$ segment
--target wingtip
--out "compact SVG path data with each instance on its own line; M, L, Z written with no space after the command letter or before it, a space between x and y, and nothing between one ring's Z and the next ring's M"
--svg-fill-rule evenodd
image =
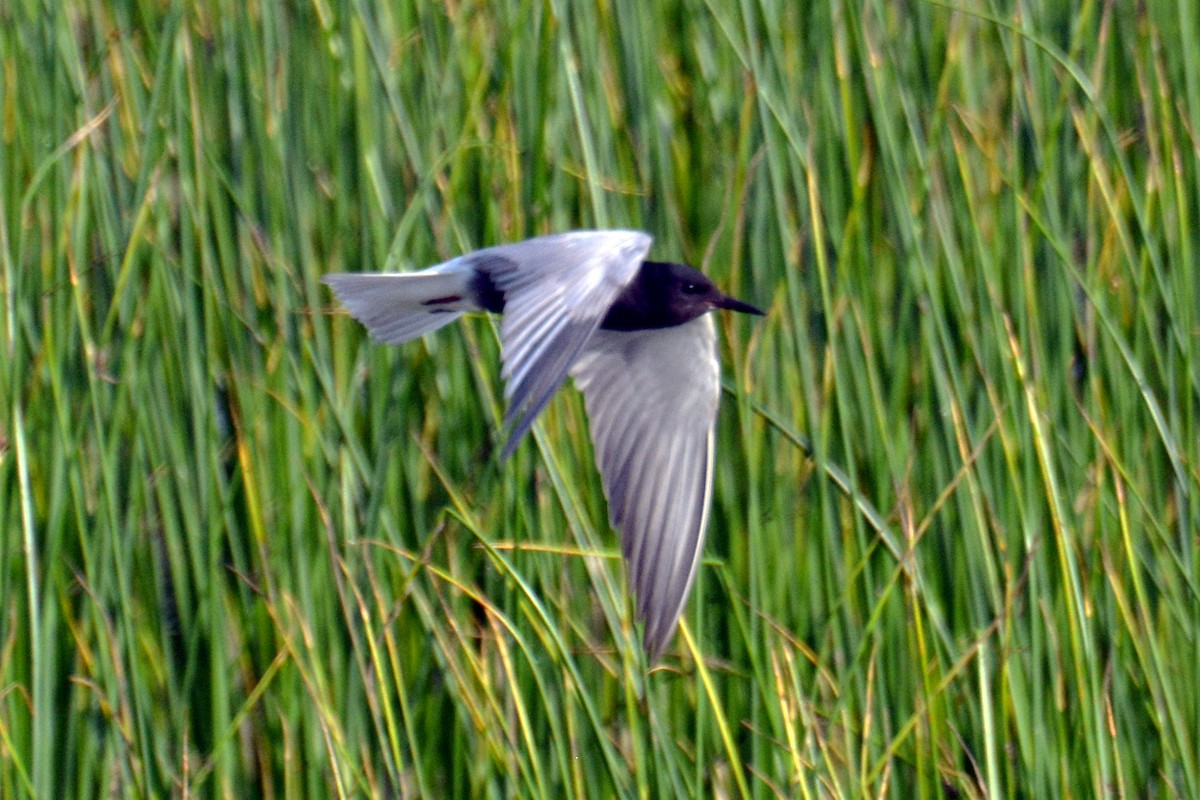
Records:
M642 645L646 655L648 665L653 666L658 663L676 636L679 625L680 613L670 615L656 614L650 609L643 609L639 608L637 616L642 621L643 627Z
M643 647L646 655L647 665L651 667L655 666L661 661L662 657L668 646L674 637L674 629L665 635L657 632L652 634L649 628L647 628L643 638Z

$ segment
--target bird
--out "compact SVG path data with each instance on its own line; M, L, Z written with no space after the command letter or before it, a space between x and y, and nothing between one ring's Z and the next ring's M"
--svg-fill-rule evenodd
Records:
M720 377L714 324L708 312L720 309L763 316L761 309L722 293L704 273L684 264L648 260L652 236L634 230L575 230L487 247L413 273L331 273L322 278L346 310L380 343L399 344L435 330L470 312L484 311L502 315L499 330L506 408L502 425L508 436L500 460L507 461L551 397L570 375L583 395L597 468L608 504L610 523L617 530L650 664L658 661L673 637L697 573L709 519Z

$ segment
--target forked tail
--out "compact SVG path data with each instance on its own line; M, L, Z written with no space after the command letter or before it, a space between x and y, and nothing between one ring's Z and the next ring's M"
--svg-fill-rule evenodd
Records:
M375 341L394 344L404 342L448 324L466 312L479 309L470 285L474 271L449 262L445 265L414 273L343 273L326 275L321 279L332 289L343 306L366 327Z

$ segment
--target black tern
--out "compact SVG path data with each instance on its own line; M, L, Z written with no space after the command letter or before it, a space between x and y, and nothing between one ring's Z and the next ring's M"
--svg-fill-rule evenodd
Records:
M763 315L760 309L721 293L704 274L686 265L645 260L653 239L642 231L572 231L474 251L416 273L330 274L323 278L347 310L381 343L401 343L445 325L470 311L501 313L500 339L507 406L503 425L508 434L501 459L507 459L569 373L583 394L597 463L614 528L618 530L650 661L655 662L672 638L697 571L707 527L712 485L714 437L720 387L715 328L708 311L720 309Z

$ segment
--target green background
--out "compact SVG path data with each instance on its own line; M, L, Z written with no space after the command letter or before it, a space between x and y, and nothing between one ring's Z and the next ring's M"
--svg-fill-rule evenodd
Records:
M1200 314L1196 227L1200 206L1200 14L1191 2L665 2L131 2L6 0L0 17L0 797L993 797L1200 797ZM647 674L576 391L564 389L510 463L497 462L502 393L494 325L482 315L399 349L372 345L318 281L326 271L417 269L477 247L578 227L636 227L655 235L654 257L697 264L725 290L768 309L767 318L718 318L725 375L710 539L683 627L659 668Z

